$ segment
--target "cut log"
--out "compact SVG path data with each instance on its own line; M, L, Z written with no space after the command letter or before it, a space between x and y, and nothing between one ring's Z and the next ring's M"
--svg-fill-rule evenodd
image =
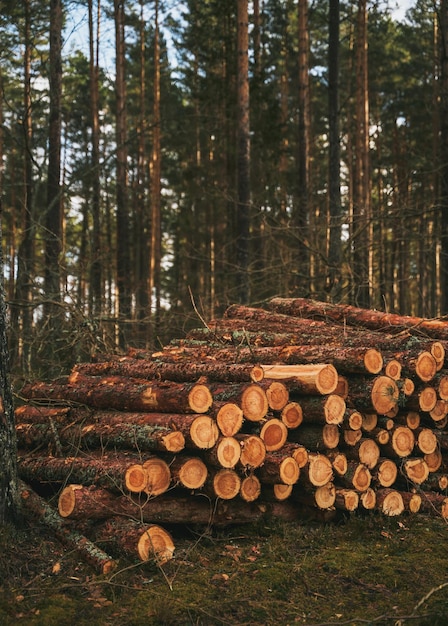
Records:
M307 465L309 453L305 446L291 442L286 442L282 449L283 452L288 455L293 457L300 469Z
M100 424L77 424L56 429L58 441L68 449L77 454L80 449L88 449L97 448L102 446L111 448L128 449L145 452L150 451L159 451L178 452L184 448L185 442L183 435L179 431L175 431L167 427L135 424L125 422L120 425L113 426ZM55 430L48 424L25 424L21 423L16 425L17 440L20 447L34 447L47 446L54 441Z
M237 497L240 491L241 485L241 479L237 473L237 472L232 469L227 469L225 468L215 471L211 476L210 486L212 491L211 495L224 500L229 500ZM204 490L207 494L207 481Z
M374 510L376 505L376 491L370 487L366 489L366 490L359 494L359 502L363 509L368 510Z
M315 452L310 452L308 455L308 460L306 465L301 470L299 479L299 483L308 484L315 487L320 487L332 481L334 476L333 469L331 462L325 455Z
M392 358L386 364L384 368L384 374L389 377L396 381L400 379L402 375L402 366L400 362L396 359Z
M404 411L406 412L401 412L395 417L393 421L397 424L406 426L412 430L416 430L420 426L421 418L420 413L416 411Z
M346 408L345 402L341 396L332 394L326 397L310 396L302 396L299 401L302 408L304 424L309 423L326 424L342 424Z
M433 421L438 423L444 421L448 413L448 404L446 400L438 399L435 405L428 413L429 416Z
M360 377L351 377L349 388L349 395L347 399L347 404L361 411L375 412L381 415L387 414L391 410L398 404L399 393L396 381L386 376L380 375L372 378Z
M399 491L402 498L405 510L413 514L420 512L421 506L422 498L420 494L408 491Z
M302 424L303 418L303 412L300 403L296 402L290 402L281 410L281 419L282 421L288 429L293 429L298 427Z
M344 415L342 424L344 428L349 428L352 430L358 430L362 428L363 422L363 416L360 412L355 409L351 408L347 408Z
M256 435L244 434L237 434L235 436L241 447L241 454L237 466L245 470L258 468L263 464L266 454L266 448L262 439Z
M214 402L213 409L210 413L216 420L219 429L224 436L229 437L234 435L241 430L243 423L243 411L236 403L228 402L220 403Z
M171 534L166 530L160 526L155 524L143 524L135 520L118 517L112 517L95 529L95 541L112 545L121 552L127 555L138 559L143 562L155 561L158 566L163 565L173 558L175 547Z
M369 412L362 412L362 425L361 427L363 431L368 432L372 431L377 427L378 423L379 416L375 413Z
M438 400L437 393L434 387L426 385L424 386L416 386L415 393L407 398L406 403L406 408L410 410L428 412L434 408Z
M423 489L427 491L432 491L440 493L444 493L444 495L448 495L446 494L448 487L448 474L444 473L432 472L434 473L430 473L422 486Z
M204 453L204 458L208 464L216 467L233 469L237 464L241 456L241 447L239 441L233 437L220 437L214 447Z
M171 472L167 462L160 458L154 457L143 462L142 465L147 474L147 484L144 490L149 496L155 497L165 492L169 489L171 482Z
M269 408L273 411L282 411L289 401L290 397L288 388L284 382L276 380L273 381L268 380L260 382L260 384L265 390Z
M380 457L375 467L371 469L372 481L378 486L387 488L392 486L396 482L398 474L398 469L396 463L391 459Z
M262 420L266 415L269 408L268 399L265 391L261 384L224 384L215 383L209 385L214 402L230 402L236 404L241 408L243 415L247 420L256 422Z
M359 492L364 492L370 487L372 478L370 471L364 464L350 460L347 464L347 470L344 475L337 478L339 484L350 489L354 489Z
M218 440L219 436L219 431L216 423L213 419L206 415L199 415L192 421L189 432L189 436L185 443L187 447L189 442L195 448L206 450L212 448Z
M347 458L346 455L338 450L328 450L326 453L327 458L330 460L335 474L335 476L342 476L346 473L348 466Z
M443 458L442 453L440 449L436 449L433 453L424 455L424 459L428 467L430 473L439 471L442 465Z
M279 483L291 485L295 484L299 480L300 470L296 462L293 457L284 455L280 452L267 452L264 463L257 471L257 475L262 484L275 484Z
M179 486L192 490L202 488L208 476L208 470L207 466L202 459L195 457L177 456L169 464L171 475L171 481L174 486Z
M57 511L52 508L46 501L37 494L27 485L19 480L19 494L23 505L27 513L34 519L48 527L63 544L78 552L86 562L90 563L96 570L103 574L109 574L115 569L117 564L114 559L95 545L79 532L66 526Z
M419 485L424 483L428 478L429 474L429 470L427 464L423 458L407 458L402 461L401 466L401 471L402 475L406 478L406 480Z
M282 448L286 442L288 437L288 429L282 421L276 418L271 418L266 421L259 430L258 434L265 444L266 451L270 452L278 450Z
M380 455L380 448L374 440L369 438L362 438L353 446L345 446L344 451L348 460L353 460L364 464L368 469L372 469L377 465Z
M334 485L331 481L324 485L310 489L303 490L299 484L293 490L292 497L296 500L309 506L315 506L323 510L333 509L336 497L336 490Z
M261 498L265 501L269 502L276 501L283 501L289 499L293 491L293 485L288 485L280 483L279 484L271 485L266 484L262 486Z
M363 435L363 434L362 430L353 430L347 429L349 430L344 430L342 431L343 437L343 443L347 446L354 446L359 442Z
M397 516L402 514L404 510L404 503L400 492L391 488L384 488L376 490L376 509L388 516Z
M359 504L359 494L355 490L351 489L340 488L336 488L336 495L334 504L337 509L348 511L354 511L358 508Z
M76 406L83 405L99 408L113 409L125 411L153 411L175 413L205 413L210 409L213 400L208 387L202 384L153 381L149 382L144 380L119 377L106 377L84 376L76 374L66 384L60 383L53 383L49 384L42 382L24 385L21 390L22 397L37 400L63 400L66 406L68 401Z
M44 423L52 421L58 423L68 424L70 412L70 407L35 406L30 404L25 404L15 409L15 419L16 423L24 422L25 423Z
M235 363L231 364L214 361L210 362L196 362L192 360L175 363L167 363L159 361L149 361L125 356L117 360L95 363L84 363L75 365L73 371L83 376L116 376L152 380L167 380L177 382L196 382L203 377L210 381L231 383L232 382L256 382L263 379L263 369L256 365Z
M63 508L65 518L73 520L91 519L91 520L107 518L117 514L147 523L168 524L198 524L208 526L224 527L233 524L252 523L266 517L281 518L289 521L300 520L304 515L304 511L292 503L278 502L247 503L235 498L228 500L213 500L201 494L183 497L164 494L156 498L146 499L134 497L115 496L110 492L93 487L79 487L74 489L69 485L59 496L59 509ZM63 500L64 506L60 507Z
M437 437L435 433L432 429L423 427L419 427L419 428L412 430L415 435L415 445L417 450L424 454L430 454L436 450L438 444Z
M338 373L335 367L330 364L303 364L293 365L275 364L267 365L261 365L266 378L270 379L287 381L288 388L293 390L297 393L306 394L331 394L337 386L338 378Z
M438 373L432 382L437 391L439 398L443 400L448 401L448 375L445 370Z
M414 431L404 426L396 426L390 431L391 435L389 442L385 445L380 447L384 456L388 456L392 458L409 456L413 451L415 444L415 440Z
M403 316L396 314L364 309L344 304L332 304L299 298L273 298L269 303L269 308L274 311L285 314L306 317L315 317L333 320L357 326L362 326L368 328L385 330L389 332L401 332L404 328L411 333L428 335L437 339L448 339L448 325L445 320L437 319L430 319L413 316Z
M261 491L262 486L258 477L253 474L251 474L242 479L240 489L240 497L246 502L253 502L260 497Z
M292 442L301 444L310 450L323 452L328 449L335 449L339 445L340 437L340 432L337 425L333 424L327 424L320 426L311 424L309 425L303 425L299 428L293 431L290 431L288 435L288 440Z
M368 436L380 445L384 445L388 443L390 439L390 430L377 427L373 430L368 433Z
M120 492L130 491L136 493L143 491L147 484L148 476L142 465L142 459L137 454L124 453L90 454L85 456L67 457L54 457L50 455L45 456L22 453L18 455L18 468L20 476L25 482L38 481L42 483L67 483L67 481L75 481L87 485L93 484Z

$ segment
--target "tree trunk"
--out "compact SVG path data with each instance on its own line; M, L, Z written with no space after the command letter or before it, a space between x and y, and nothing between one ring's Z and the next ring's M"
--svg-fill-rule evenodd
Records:
M62 110L61 106L62 86L62 59L61 55L62 41L63 10L61 0L50 0L50 46L49 69L50 110L49 121L48 168L47 195L47 208L45 216L45 272L44 289L46 300L44 310L53 328L55 323L55 317L60 315L58 304L61 298L60 274L62 245L62 198L60 178L61 174L61 132Z
M248 0L237 0L237 37L238 59L237 73L238 113L237 177L237 241L238 297L239 303L246 304L250 301L249 261L249 237L251 198L250 175L250 130L249 85L249 48L248 19Z
M17 442L14 424L14 407L9 368L9 357L7 333L6 308L4 284L4 263L2 239L2 208L0 199L0 525L7 523L18 523L21 517L19 491L18 491L17 448Z

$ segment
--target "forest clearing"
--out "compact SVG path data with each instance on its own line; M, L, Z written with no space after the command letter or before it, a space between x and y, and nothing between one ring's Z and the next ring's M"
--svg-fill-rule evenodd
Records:
M16 410L20 495L29 520L36 522L37 543L48 547L33 556L48 574L50 597L44 601L25 589L44 584L38 573L19 594L24 574L14 572L15 556L2 559L2 568L13 571L4 590L11 600L1 607L7 624L21 615L33 623L73 623L96 612L106 624L290 624L379 624L442 624L448 612L445 589L448 521L448 446L446 428L448 411L447 322L394 315L300 299L273 298L264 309L233 305L220 317L154 353L130 348L126 355L99 355L90 362L77 364L66 378L24 384L19 393L23 403ZM53 590L64 578L61 591L52 599ZM4 534L4 554L8 554L8 534ZM134 590L130 602L126 587Z

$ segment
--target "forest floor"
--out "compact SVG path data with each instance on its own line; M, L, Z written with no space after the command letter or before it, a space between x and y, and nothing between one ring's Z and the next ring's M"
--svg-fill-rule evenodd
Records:
M69 552L40 525L20 529L0 528L0 625L84 626L101 625L119 626L186 625L279 626L297 624L312 626L334 625L443 626L448 623L448 524L444 519L419 514L389 518L379 513L354 514L328 523L307 521L291 523L273 519L218 531L184 527L171 529L176 547L174 558L163 566L120 560L118 569L108 575L98 575L73 552Z

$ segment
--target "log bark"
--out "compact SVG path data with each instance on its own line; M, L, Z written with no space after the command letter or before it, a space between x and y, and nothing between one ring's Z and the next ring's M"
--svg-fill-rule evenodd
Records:
M62 443L75 457L80 449L87 450L103 447L115 448L146 452L151 451L159 451L178 452L184 448L185 440L181 433L166 427L123 423L114 427L99 424L77 424L57 429L58 442ZM47 446L54 441L54 430L51 425L43 424L21 424L16 425L17 439L20 447L34 447Z
M128 492L139 493L147 487L148 477L142 465L143 458L135 454L125 453L91 454L85 456L65 457L54 457L50 455L40 456L22 453L18 457L19 476L26 482L38 481L42 483L54 482L59 483L76 482L88 485L95 485L119 492Z
M153 381L149 382L141 379L129 379L122 377L106 377L84 376L75 374L65 383L48 383L40 382L27 384L23 386L20 393L24 398L42 401L47 400L63 401L66 406L68 402L76 406L82 405L98 408L113 409L125 411L153 411L175 413L205 413L210 409L213 399L207 386L202 384Z
M334 449L338 447L340 439L340 433L337 425L333 424L325 424L324 426L312 425L302 425L300 428L289 433L288 440L292 442L301 444L312 451L318 451L324 453L328 450Z
M27 485L19 480L19 494L23 505L27 513L35 520L42 523L51 530L54 534L63 544L79 553L84 560L90 564L98 571L102 574L109 574L116 568L117 562L110 556L79 532L66 526L60 515L42 498L37 494Z
M75 365L73 371L83 376L115 376L160 381L188 382L195 383L200 379L205 378L209 381L233 383L256 382L262 380L264 375L262 368L257 365L236 363L225 363L217 361L207 362L196 362L192 360L179 363L166 363L162 361L147 361L125 356L117 360L95 363L84 363Z
M425 334L430 337L448 340L448 323L442 319L430 319L413 316L403 316L396 314L364 309L350 305L325 303L299 298L273 298L269 303L269 308L274 311L289 315L295 315L305 317L317 317L369 328L375 330L380 329L389 332L401 332L405 329L414 334Z
M422 498L420 494L408 491L399 491L402 498L405 510L410 512L410 513L414 514L419 512L421 508Z

